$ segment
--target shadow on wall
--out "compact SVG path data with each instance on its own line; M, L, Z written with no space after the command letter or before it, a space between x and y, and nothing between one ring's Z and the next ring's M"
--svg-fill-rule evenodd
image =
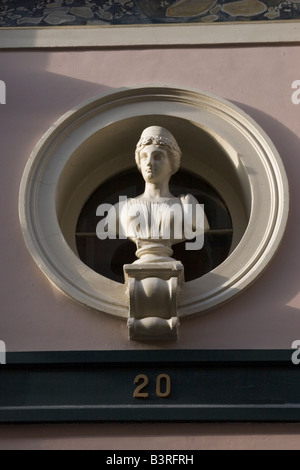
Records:
M2 319L3 331L11 323L16 312L24 311L25 307L23 292L31 292L33 283L36 287L35 293L31 300L31 311L39 311L44 290L40 286L46 282L48 290L54 289L48 281L44 281L37 267L27 251L21 231L18 213L18 201L20 182L27 161L33 149L41 137L61 115L91 97L107 91L108 87L82 80L75 79L46 71L49 52L39 51L34 53L25 51L1 52L1 73L0 78L6 83L6 104L0 106L1 142L1 158L0 185L1 189L0 212L5 224L0 236L1 252L5 259L4 263L7 268L4 275L1 279L0 292L1 303L6 306L6 314ZM14 327L16 344L26 336L26 328L22 330ZM12 292L12 286L20 286L20 293L15 296ZM40 315L42 329L45 319ZM25 269L18 269L21 265Z
M0 173L1 190L3 197L0 203L0 211L5 220L10 221L14 213L13 226L9 227L11 233L19 233L19 222L17 216L18 194L21 178L27 161L33 149L41 137L52 125L58 119L65 113L85 100L110 90L112 88L102 85L68 77L47 71L48 59L50 55L48 51L26 52L28 51L16 52L1 52L1 80L6 84L6 104L0 106L1 139L1 153L10 158L5 160L5 170ZM57 54L65 54L65 52L57 52Z
M112 88L102 85L99 78L99 83L93 83L89 81L68 77L47 70L49 60L51 56L48 51L37 51L33 53L28 51L16 52L1 52L1 80L6 84L6 105L0 107L1 126L14 143L15 135L12 129L18 131L19 137L27 136L25 140L29 142L30 147L22 152L25 159L44 132L63 114L87 99L110 90ZM63 51L56 51L57 54L73 56Z
M207 338L214 331L226 331L230 327L235 348L253 348L253 338L255 338L255 348L276 348L289 349L293 340L300 338L300 287L299 282L300 234L299 179L300 162L298 158L300 146L300 138L288 128L268 114L239 102L232 102L237 106L242 109L258 123L272 140L280 155L284 165L289 183L290 199L289 217L284 237L277 252L266 269L255 282L239 295L230 300L227 304L208 311L201 317L197 317L181 324L182 336L189 335L191 345L195 340L205 348L207 342ZM216 348L229 347L225 336L223 345L218 332L216 338ZM193 321L197 322L198 326L193 327ZM212 348L211 341L208 347Z
M269 115L252 107L239 103L234 103L247 113L261 126L271 139L280 154L283 164L285 168L289 184L290 197L289 218L284 238L277 254L272 262L274 272L278 274L278 282L273 285L273 302L285 305L290 305L295 297L300 294L299 275L300 244L297 242L300 238L300 225L299 186L299 177L300 163L298 158L300 147L300 138L286 127L280 122ZM298 302L298 306L297 310L300 310L300 296ZM282 298L284 293L284 303Z

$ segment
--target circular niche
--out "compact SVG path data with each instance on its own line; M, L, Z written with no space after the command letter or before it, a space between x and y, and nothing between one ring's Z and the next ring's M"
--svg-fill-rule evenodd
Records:
M183 317L199 313L218 305L239 293L257 278L275 254L284 232L288 211L288 185L284 169L277 151L262 129L240 109L226 101L206 93L187 89L152 86L120 90L93 99L79 106L60 118L42 138L32 153L24 172L20 189L19 208L21 225L28 248L40 268L52 283L75 300L103 312L126 318L128 311L124 284L106 272L98 270L82 255L78 235L83 232L82 218L86 208L97 192L109 187L113 189L112 194L116 197L118 187L121 192L127 186L120 182L123 176L135 174L134 150L143 128L152 125L163 126L173 133L182 151L181 168L173 184L183 192L191 192L191 182L206 201L214 198L227 216L227 226L217 226L218 214L210 207L211 230L227 230L226 248L223 241L223 254L208 269L197 268L187 279L182 290L179 315ZM98 257L106 258L105 245L96 240ZM197 263L203 263L203 257L199 256Z

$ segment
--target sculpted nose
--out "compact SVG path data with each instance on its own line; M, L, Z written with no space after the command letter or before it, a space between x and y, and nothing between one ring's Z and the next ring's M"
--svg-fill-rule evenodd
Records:
M149 153L147 156L146 162L147 166L150 166L151 165L153 160L152 153Z

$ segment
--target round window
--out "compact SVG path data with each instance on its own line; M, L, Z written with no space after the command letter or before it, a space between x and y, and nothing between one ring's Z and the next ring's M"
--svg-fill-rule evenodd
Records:
M119 196L135 197L142 193L144 188L144 183L138 169L130 169L109 179L94 191L84 206L79 217L76 229L76 245L79 257L85 264L98 273L117 282L124 283L123 265L127 263L133 263L136 259L135 253L136 249L135 244L129 240L117 239L98 240L96 233L96 226L99 220L96 214L97 207L101 204L114 204L119 201ZM187 251L184 242L173 245L174 258L181 261L184 266L185 281L190 281L200 277L213 269L224 261L228 255L232 241L232 225L229 212L223 201L216 191L201 178L185 170L180 170L172 177L170 187L171 193L177 196L188 193L196 197L199 203L204 204L205 212L209 222L210 229L205 235L204 245L201 250Z

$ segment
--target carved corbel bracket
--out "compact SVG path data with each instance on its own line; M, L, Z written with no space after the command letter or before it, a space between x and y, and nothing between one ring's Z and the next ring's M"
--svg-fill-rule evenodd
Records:
M184 280L184 266L179 262L174 260L170 262L157 263L129 264L124 265L125 282L127 285L127 295L129 307L129 311L128 326L130 339L135 340L173 340L177 338L177 332L179 324L178 315L178 304L181 286Z

